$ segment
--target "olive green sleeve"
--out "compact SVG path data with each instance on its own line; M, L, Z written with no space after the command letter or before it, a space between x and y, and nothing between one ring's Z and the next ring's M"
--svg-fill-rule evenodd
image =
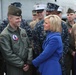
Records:
M73 51L75 51L75 43L74 32L74 27L72 27L71 36L71 49L70 53L72 54Z
M14 53L11 47L11 44L9 35L0 35L0 48L3 56L7 63L14 66L22 68L24 64L24 62L19 56Z
M31 64L31 62L33 58L32 44L30 40L29 42L29 38L27 36L28 48L28 53L27 64Z

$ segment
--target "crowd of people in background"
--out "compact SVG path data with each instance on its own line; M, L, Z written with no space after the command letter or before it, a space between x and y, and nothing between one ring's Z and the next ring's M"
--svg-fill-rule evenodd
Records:
M67 16L67 20L66 21L62 20L62 16L63 8L60 6L56 4L50 2L50 3L45 4L41 4L39 3L34 5L32 11L32 21L29 23L22 18L22 12L21 8L22 4L19 2L13 2L15 3L11 3L8 7L7 17L6 20L3 20L0 25L0 75L4 75L4 71L6 74L7 75L72 75L76 75L76 38L76 10L75 12L72 8L68 8L67 13L66 11Z

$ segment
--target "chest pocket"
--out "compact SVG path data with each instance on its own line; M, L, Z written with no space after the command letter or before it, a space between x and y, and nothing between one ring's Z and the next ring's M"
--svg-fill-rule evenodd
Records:
M27 48L29 45L29 43L27 35L24 33L22 35L21 33L21 38L23 43L24 43L25 48Z

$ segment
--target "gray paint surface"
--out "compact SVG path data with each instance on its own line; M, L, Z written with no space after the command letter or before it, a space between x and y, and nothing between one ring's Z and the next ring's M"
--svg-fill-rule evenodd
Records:
M76 10L75 6L76 8L76 0L68 1L70 0L57 0L57 2L54 1L56 0L0 0L0 20L8 18L7 17L7 15L8 5L13 2L21 2L22 4L22 15L24 19L28 20L29 18L29 20L32 19L32 12L31 12L33 8L33 5L37 3L42 3L47 4L45 3L49 2L55 3L63 7L64 8L63 13L66 13L67 9L70 7L74 8Z

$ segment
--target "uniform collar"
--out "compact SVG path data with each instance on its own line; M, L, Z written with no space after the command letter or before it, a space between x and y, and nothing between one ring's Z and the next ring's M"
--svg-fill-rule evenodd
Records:
M67 21L66 23L71 27L73 26Z
M72 26L68 21L67 19L66 24L68 24L72 29L73 24ZM74 23L75 25L75 20Z
M14 29L8 24L7 27L9 31L13 32L18 31ZM18 30L21 30L19 26Z

